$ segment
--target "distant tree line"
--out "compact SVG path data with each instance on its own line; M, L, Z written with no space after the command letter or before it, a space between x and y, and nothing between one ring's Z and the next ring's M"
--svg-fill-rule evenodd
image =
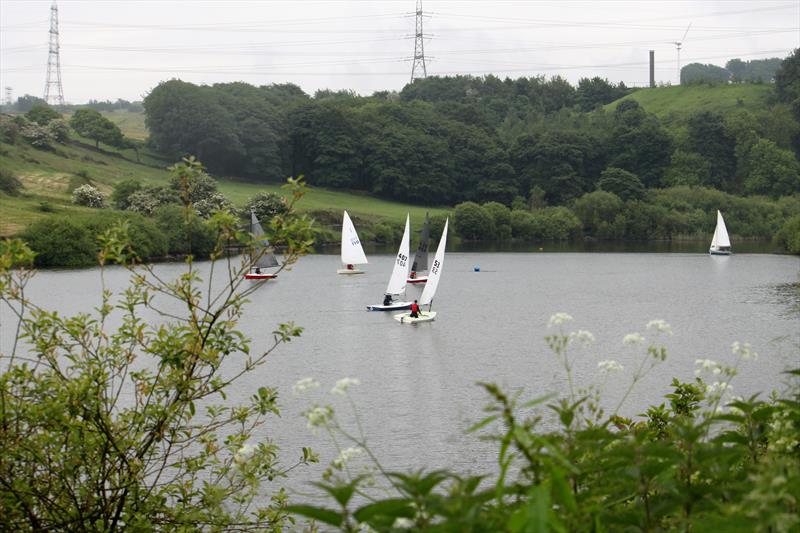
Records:
M766 195L774 198L800 191L800 124L791 114L791 100L778 99L773 109L735 111L726 115L703 111L670 130L655 116L645 112L634 100L625 99L610 113L601 108L632 90L599 78L582 79L575 88L560 77L501 79L491 75L483 77L460 76L419 79L399 92L379 92L364 98L349 92L320 91L311 98L294 85L253 86L241 83L200 86L177 80L162 82L143 100L152 147L174 158L193 153L215 173L239 176L256 181L276 182L288 175L305 175L309 184L337 189L366 191L385 198L428 205L453 205L464 201L482 202L495 201L508 206L518 197L530 203L535 195L550 206L567 205L597 188L604 173L616 168L613 179L620 189L652 189L678 185L703 186L738 195ZM776 72L776 86L782 71L791 74L796 53Z
M132 112L143 112L143 106L141 101L132 102L122 99L118 99L113 102L109 100L104 101L90 100L85 104L70 104L56 107L58 111L66 113L75 111L84 108L92 109L96 111L118 111L122 110ZM35 107L48 105L45 100L36 96L26 94L21 96L12 104L2 106L2 111L6 113L26 113Z
M776 73L781 66L783 60L779 58L758 59L746 61L736 58L728 61L724 68L711 64L690 63L681 68L680 79L681 85L738 83L769 83L773 81Z

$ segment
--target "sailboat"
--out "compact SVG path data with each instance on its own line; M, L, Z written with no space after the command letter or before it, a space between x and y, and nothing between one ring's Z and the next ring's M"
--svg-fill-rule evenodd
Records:
M408 273L408 265L410 241L410 220L407 214L405 228L399 249L395 258L394 266L387 287L383 304L373 305L368 305L366 310L377 311L396 311L410 308L412 302L408 301L394 301L393 296L397 295L404 291L406 286L406 277Z
M403 324L412 324L420 322L433 321L438 313L431 311L432 301L440 279L442 271L445 251L449 218L445 223L443 233L438 245L432 266L428 275L428 280L419 301L419 306L428 305L428 311L420 311L417 317L412 317L410 312L397 314L393 318Z
M266 272L261 270L281 266L271 249L268 240L264 235L264 231L258 219L252 210L251 215L250 231L257 241L253 246L249 271L244 275L245 279L256 280L262 280L273 279L277 277L277 273Z
M712 255L731 255L731 245L725 223L720 211L717 209L717 223L710 247L709 252Z
M341 248L341 260L345 267L337 270L337 273L346 275L363 274L365 271L355 268L355 265L367 264L368 262L353 224L346 210L343 215Z
M413 260L410 273L406 281L408 284L417 284L426 283L428 279L427 275L420 275L421 272L427 271L428 267L428 257L429 237L430 223L428 213L426 213L425 221L421 232L420 241Z

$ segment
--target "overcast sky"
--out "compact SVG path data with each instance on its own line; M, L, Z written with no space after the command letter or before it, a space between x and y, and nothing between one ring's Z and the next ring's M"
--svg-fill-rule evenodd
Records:
M319 89L351 89L365 96L379 90L400 90L409 81L414 51L415 0L311 1L58 0L61 70L65 100L71 103L120 98L137 101L162 80L178 78L197 84L236 81L258 85L292 82L310 94ZM698 62L722 65L730 58L752 59L785 56L800 45L800 0L597 1L423 0L427 75L484 74L513 77L559 74L574 84L582 77L599 76L631 85L645 85L648 80L648 50L655 49L657 82L676 84L678 78L676 41L683 40L680 63ZM50 0L0 0L0 87L12 86L14 98L26 93L43 97L48 53Z

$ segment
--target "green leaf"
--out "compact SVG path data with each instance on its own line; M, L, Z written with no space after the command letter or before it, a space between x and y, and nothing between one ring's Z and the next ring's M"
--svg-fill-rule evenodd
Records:
M476 431L484 427L498 418L498 415L492 415L475 424L469 428L466 432L471 433Z
M365 522L377 516L381 516L394 518L401 517L410 518L414 516L414 509L412 505L412 501L408 499L387 499L366 505L360 508L353 513L354 518L360 522Z
M343 516L339 513L329 509L311 506L309 505L287 505L287 511L291 513L296 514L310 518L333 526L340 527L343 521Z
M345 485L341 485L337 486L319 482L311 483L315 486L324 490L330 494L343 508L346 507L354 492L356 484L360 481L361 478L357 478L350 483Z

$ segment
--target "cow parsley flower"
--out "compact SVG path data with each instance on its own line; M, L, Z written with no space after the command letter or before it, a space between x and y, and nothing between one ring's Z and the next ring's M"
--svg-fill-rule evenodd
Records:
M571 334L572 339L577 341L581 343L585 346L589 346L594 344L596 340L594 336L591 332L584 330L579 330Z
M634 332L636 333L631 333L624 336L623 341L622 341L624 345L642 345L645 339L641 334Z
M569 321L573 320L573 317L566 313L560 312L552 315L549 320L548 324L548 328L556 326L560 326Z
M364 451L360 448L356 447L350 447L340 451L339 455L332 463L335 468L341 469L354 457L361 455Z
M306 377L299 380L292 386L292 391L294 395L299 395L307 391L316 389L320 387L320 383L312 378L310 377Z
M649 330L653 330L659 333L664 333L669 335L673 334L671 327L666 321L659 319L655 320L651 320L646 327Z
M395 519L395 520L392 526L393 529L410 529L414 527L415 523L411 519L404 517L399 517Z
M616 371L621 371L625 368L615 360L603 360L598 363L597 367L603 372L609 373Z
M750 343L741 343L738 341L732 342L732 352L740 357L745 360L753 359L754 360L758 359L758 354L752 350Z
M329 406L316 406L304 413L304 414L308 422L308 428L314 428L325 424L333 417L333 409Z
M331 389L331 393L344 396L347 392L350 387L356 385L360 385L360 380L356 378L345 377L337 381L335 386Z

